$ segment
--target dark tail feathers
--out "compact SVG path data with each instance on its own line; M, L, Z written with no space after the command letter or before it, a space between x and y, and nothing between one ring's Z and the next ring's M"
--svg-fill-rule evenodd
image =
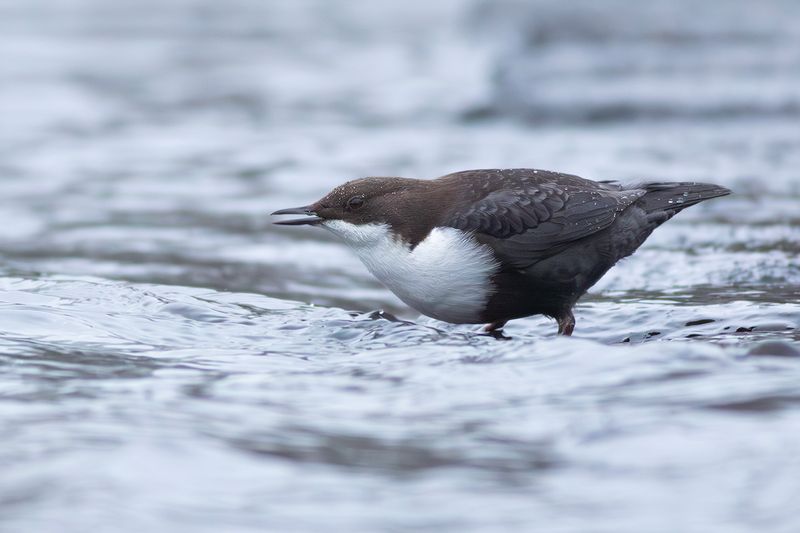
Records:
M691 182L657 182L644 184L640 187L648 191L638 201L648 213L663 213L670 217L685 208L706 200L727 195L731 193L730 189L712 184Z

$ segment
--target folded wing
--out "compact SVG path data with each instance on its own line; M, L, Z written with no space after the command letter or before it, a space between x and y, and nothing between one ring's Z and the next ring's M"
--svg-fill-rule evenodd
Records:
M595 182L571 175L528 169L470 171L449 176L443 179L457 179L469 188L472 198L479 197L465 210L454 211L447 216L444 224L455 228L474 233L478 240L490 244L506 267L522 269L559 252L571 243L587 237L610 226L618 215L647 192L642 189L624 190L620 185L612 182Z

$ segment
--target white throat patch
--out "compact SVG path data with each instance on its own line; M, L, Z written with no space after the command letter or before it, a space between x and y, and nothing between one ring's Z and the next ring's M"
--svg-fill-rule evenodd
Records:
M453 228L437 227L412 250L410 246L393 236L389 226L381 224L356 225L339 220L331 220L321 224L327 229L342 238L355 252L371 273L408 305L424 314L440 320L455 323L480 323L481 314L492 293L490 278L499 267L490 249L479 243L467 233Z

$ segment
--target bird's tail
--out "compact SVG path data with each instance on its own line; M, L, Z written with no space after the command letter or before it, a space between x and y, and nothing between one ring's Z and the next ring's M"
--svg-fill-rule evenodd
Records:
M732 192L727 188L712 184L692 182L654 182L644 184L640 187L647 191L638 201L649 214L663 213L670 217L685 208L706 200L727 195Z

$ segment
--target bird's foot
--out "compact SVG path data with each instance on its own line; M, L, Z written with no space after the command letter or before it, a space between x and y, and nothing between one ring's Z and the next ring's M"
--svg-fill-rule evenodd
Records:
M495 340L506 341L511 340L514 338L504 334L503 330L493 330L495 331L488 332L483 335L489 336L495 339Z
M557 318L558 328L558 335L571 336L574 330L575 324L575 320L574 316L570 310L567 313Z
M374 320L386 320L391 322L395 322L408 323L408 322L397 317L396 316L381 309L379 309L366 314L367 318Z
M490 336L498 340L511 340L511 337L506 336L503 331L506 321L498 321L485 325L482 329L485 335Z
M495 321L484 326L483 329L484 332L489 333L503 329L507 322L508 321Z

